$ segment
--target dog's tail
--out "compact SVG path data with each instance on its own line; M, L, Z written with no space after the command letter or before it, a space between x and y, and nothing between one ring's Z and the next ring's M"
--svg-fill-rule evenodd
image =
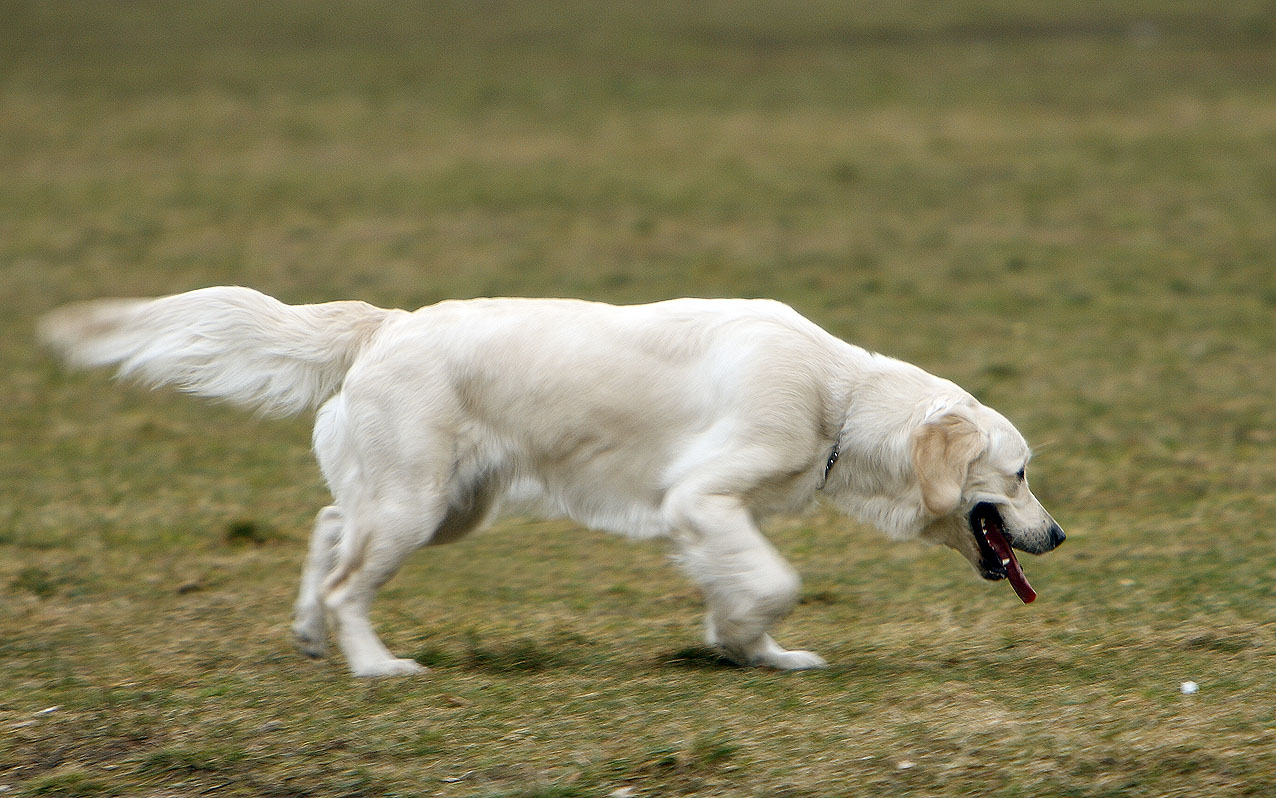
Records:
M171 384L189 392L252 407L267 415L287 415L315 407L337 391L358 353L393 312L355 301L292 306L244 287L212 287L156 299L100 300L70 305L51 312L40 321L38 335L45 344L62 354L73 366L88 367L118 365L121 377L132 377L152 387Z

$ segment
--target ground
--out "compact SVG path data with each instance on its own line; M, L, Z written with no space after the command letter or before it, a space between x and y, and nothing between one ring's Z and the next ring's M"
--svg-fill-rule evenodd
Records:
M1242 0L1198 10L1180 2L705 3L173 2L0 4L0 796L788 796L1202 796L1276 793L1276 585L1276 6ZM804 600L776 637L826 656L830 670L796 674L728 668L700 646L700 599L657 544L633 544L561 523L513 519L459 544L421 553L384 593L374 616L389 645L431 667L412 681L354 682L339 661L310 662L294 652L286 628L309 525L326 496L309 451L308 419L277 421L60 368L32 340L37 314L77 298L163 294L222 282L250 285L293 303L352 297L400 308L476 295L562 295L631 303L682 295L767 296L787 301L837 335L950 377L1011 418L1035 446L1032 487L1070 536L1056 553L1023 561L1040 599L1023 607L1005 584L983 583L955 553L885 539L825 509L773 523L770 536L804 576Z

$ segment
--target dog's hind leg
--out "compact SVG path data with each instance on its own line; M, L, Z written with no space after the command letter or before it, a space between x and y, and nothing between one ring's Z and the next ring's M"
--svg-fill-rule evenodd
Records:
M704 592L708 607L706 638L709 643L735 662L787 670L826 667L825 660L810 651L790 651L779 646L766 631L795 605L800 586L798 575L760 533L749 510L737 499L728 495L685 491L671 496L665 504L681 548L680 561Z
M369 609L376 591L397 572L407 557L419 547L454 542L485 521L498 491L496 482L476 482L461 490L449 491L444 483L426 481L427 485L414 488L404 485L387 488L374 508L365 512L347 512L347 525L364 524L363 528L347 526L336 567L321 588L321 600L335 626L337 641L353 674L368 677L414 674L426 670L412 659L398 658L391 654L375 633L369 619Z
M346 525L336 567L321 589L322 603L333 625L337 642L353 674L362 677L408 675L425 671L424 667L411 659L395 657L385 646L372 628L369 616L370 607L377 590L393 576L412 552L428 543L446 516L447 504L442 495L409 497L382 497L374 507L342 508L346 515Z
M339 507L332 505L321 510L317 516L310 541L306 563L302 574L299 593L295 608L292 629L299 647L307 656L318 658L326 654L326 626L321 596L322 585L335 564L338 544L344 523L344 518Z

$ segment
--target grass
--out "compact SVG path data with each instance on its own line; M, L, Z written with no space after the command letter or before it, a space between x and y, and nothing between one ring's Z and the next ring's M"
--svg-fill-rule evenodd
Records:
M1257 0L1197 8L1170 0L1094 3L650 3L250 3L148 1L123 4L0 4L0 792L22 796L787 796L1258 796L1275 792L1276 420L1276 6ZM876 534L823 510L775 522L771 536L805 576L805 599L778 637L820 651L834 667L808 675L734 670L699 646L699 599L655 545L633 545L557 522L508 521L467 541L421 554L385 591L374 615L390 646L432 668L415 681L354 683L336 662L310 662L293 652L285 630L309 524L326 497L308 450L308 420L273 421L60 369L32 345L34 317L65 300L159 294L219 283L245 283L294 302L354 297L400 307L477 294L568 295L630 303L684 294L779 297L841 336L953 378L1011 417L1036 445L1033 488L1070 533L1065 548L1025 564L1042 598L1025 608L946 551L884 544Z

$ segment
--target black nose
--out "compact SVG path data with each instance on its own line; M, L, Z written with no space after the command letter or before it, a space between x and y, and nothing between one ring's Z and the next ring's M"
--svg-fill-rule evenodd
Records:
M1056 548L1066 540L1066 535L1060 526L1056 523L1053 522L1049 530L1049 536L1051 543L1050 549Z

